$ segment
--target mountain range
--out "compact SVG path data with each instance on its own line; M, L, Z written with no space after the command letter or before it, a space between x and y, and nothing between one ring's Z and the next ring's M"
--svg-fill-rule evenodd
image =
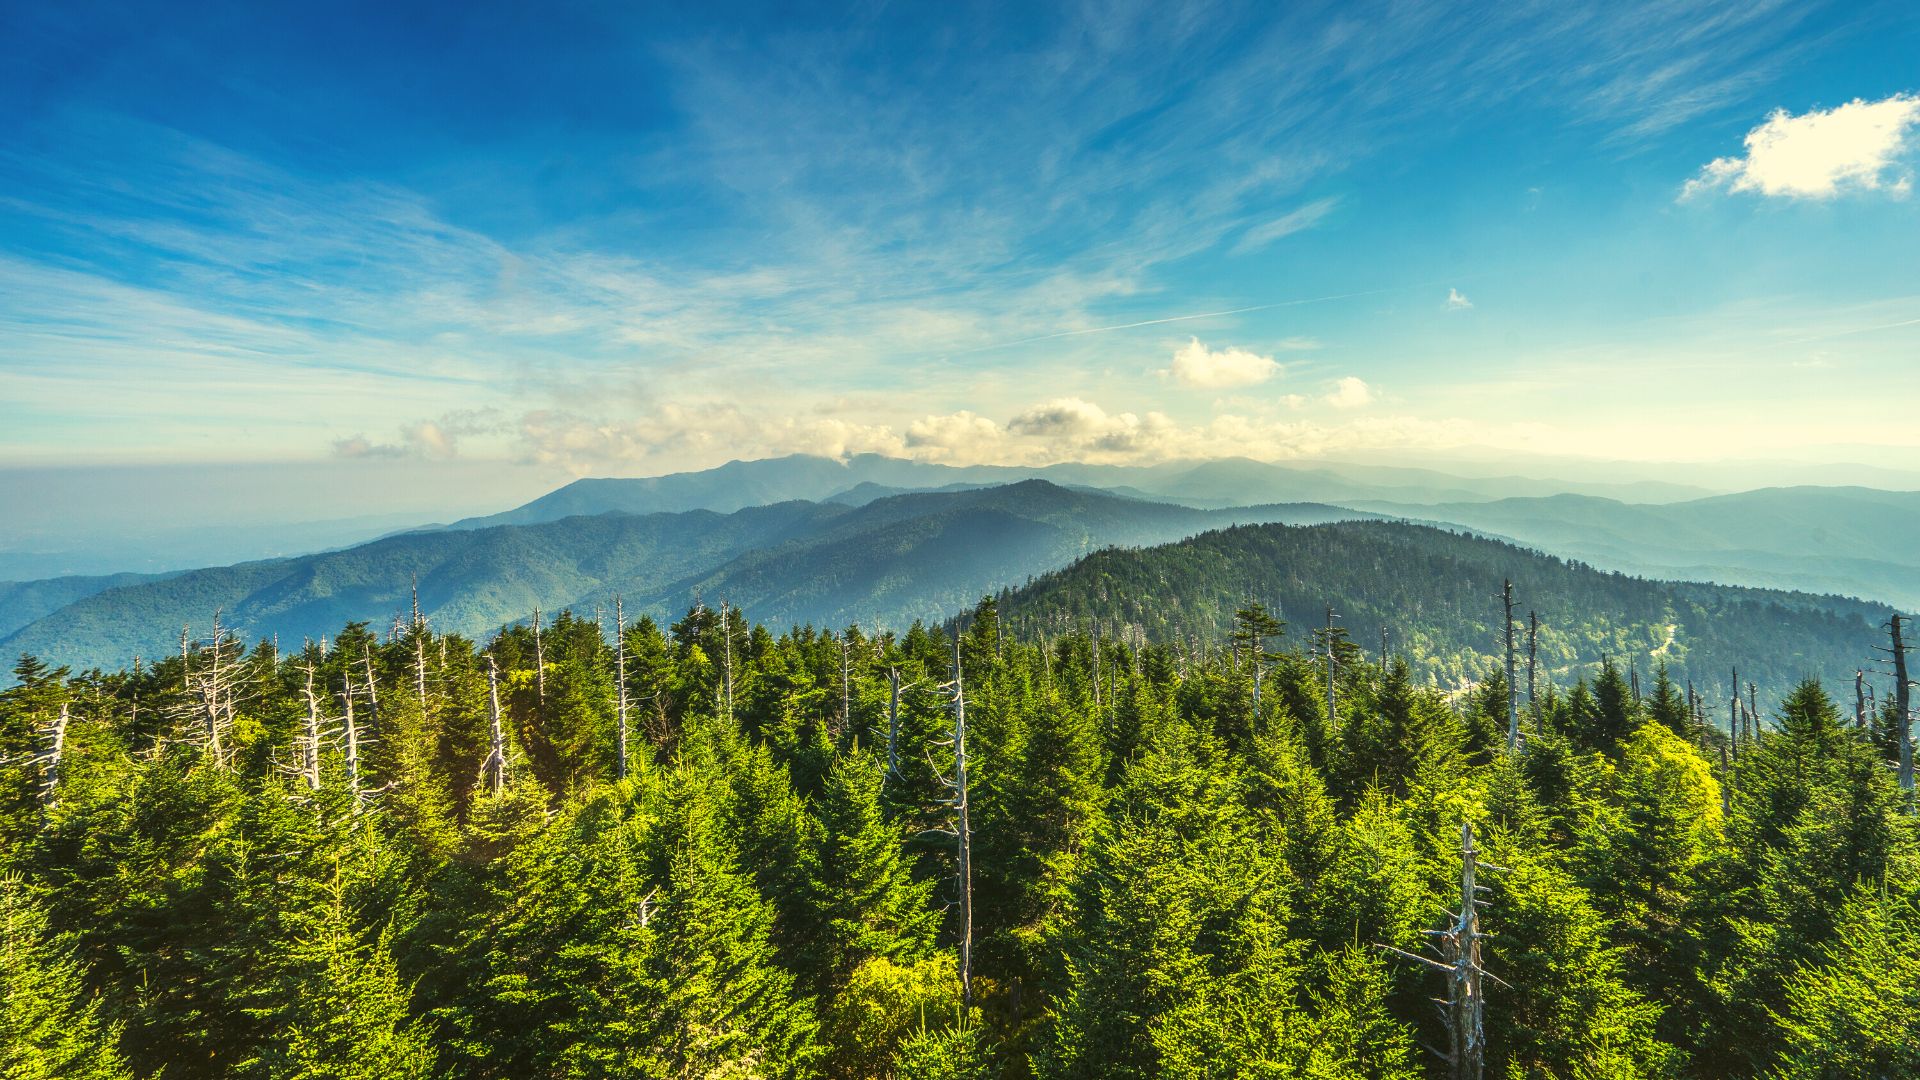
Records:
M1206 510L1026 481L1000 487L887 496L863 503L788 501L732 511L583 514L552 521L404 533L337 551L113 583L9 628L0 649L73 665L115 665L174 646L183 623L206 629L217 611L225 626L246 637L318 638L351 621L382 622L408 610L415 581L423 609L440 631L481 634L542 609L607 607L619 593L631 612L675 617L700 598L737 603L768 624L899 625L918 619L937 621L984 593L1060 566L1101 547L1150 545L1241 522L1313 523L1362 516L1354 511L1309 504ZM16 592L44 608L45 585Z
M580 480L507 512L400 532L339 550L168 573L76 576L0 584L0 649L77 665L115 665L176 646L182 624L205 630L215 613L242 635L296 639L334 633L346 621L384 622L407 610L416 580L422 606L439 629L479 635L543 609L606 607L618 592L631 612L672 618L700 599L736 603L770 625L890 625L943 620L985 593L1015 587L1105 548L1146 548L1245 523L1308 525L1392 517L1475 534L1470 550L1496 562L1550 555L1644 577L1860 597L1920 607L1920 557L1907 540L1920 534L1920 493L1800 486L1707 496L1679 486L1641 483L1557 491L1552 481L1472 479L1388 466L1293 467L1236 459L1145 466L949 467L863 454L844 460L795 455L655 478ZM1315 579L1326 599L1352 606L1414 578L1409 600L1429 633L1445 637L1442 568L1380 554L1387 533L1360 530L1354 566L1374 566L1373 583L1330 566ZM1768 609L1839 612L1863 624L1885 616L1881 607L1842 600L1642 582L1669 603L1739 595ZM1199 600L1171 572L1132 599L1159 606L1185 633L1219 631L1190 617ZM1634 652L1640 638L1602 639L1567 663L1592 664L1600 651ZM1433 673L1455 678L1465 661L1434 655ZM1625 601L1596 593L1596 626ZM1818 661L1825 673L1851 645L1836 645ZM1848 630L1818 632L1835 643L1856 635ZM1495 496L1544 484L1545 494ZM1728 652L1753 652L1760 633ZM1643 620L1636 635L1669 624Z

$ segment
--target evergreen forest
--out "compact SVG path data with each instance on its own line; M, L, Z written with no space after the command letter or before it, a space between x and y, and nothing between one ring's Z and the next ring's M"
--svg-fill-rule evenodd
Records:
M246 644L215 622L166 659L79 674L23 656L0 707L0 1076L31 1078L1132 1078L1879 1078L1920 1075L1920 849L1899 700L1839 703L1810 678L1767 709L1701 700L1661 670L1540 678L1495 663L1453 696L1335 625L1289 626L1254 601L1236 608L1211 640L1131 640L1050 619L1018 624L989 597L948 627L772 633L729 606L696 605L675 622L560 612L472 641L415 616L378 629L359 622L298 648Z

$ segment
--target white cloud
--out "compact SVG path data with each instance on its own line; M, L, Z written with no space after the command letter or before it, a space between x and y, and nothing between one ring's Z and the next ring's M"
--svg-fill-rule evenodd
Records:
M1232 347L1214 350L1192 337L1189 343L1176 351L1170 368L1163 371L1162 375L1170 375L1181 385L1214 389L1249 386L1264 382L1280 373L1283 368L1271 357Z
M1313 228L1337 207L1339 200L1337 195L1320 199L1300 207L1279 218L1248 230L1232 250L1235 255L1257 249L1292 234Z
M462 436L497 434L506 428L503 416L494 409L460 410L442 415L438 420L424 419L402 426L398 439L391 443L376 442L362 433L332 440L333 456L344 458L416 458L447 459L459 456L459 441Z
M1366 382L1356 376L1346 376L1335 381L1332 389L1325 398L1326 402L1336 408L1345 409L1359 408L1370 404L1374 399L1373 391Z
M1904 195L1912 186L1912 172L1902 168L1900 157L1911 148L1910 131L1920 123L1920 95L1898 94L1873 103L1859 99L1826 111L1814 110L1797 117L1778 109L1745 136L1746 156L1719 158L1704 166L1699 177L1685 183L1679 198L1688 199L1709 191L1753 192L1772 197L1827 199L1849 190L1887 190Z
M1475 305L1456 288L1450 288L1446 303L1447 310L1452 311L1470 309Z

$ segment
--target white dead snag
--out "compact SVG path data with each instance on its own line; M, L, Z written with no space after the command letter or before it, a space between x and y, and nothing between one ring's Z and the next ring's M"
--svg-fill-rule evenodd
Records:
M371 656L370 641L364 647L363 658L368 699L368 729L370 737L377 738L379 730L379 710L377 694L377 682L374 665Z
M1091 644L1092 676L1092 685L1095 716L1100 717L1104 716L1102 701L1102 677L1103 655L1099 625L1096 621L1094 625Z
M497 796L503 791L507 778L507 754L505 732L503 727L498 693L497 664L490 653L488 659L490 735L490 751L481 768L481 779L488 787L490 794Z
M1482 966L1482 943L1488 936L1479 929L1477 894L1485 888L1476 884L1476 873L1480 864L1470 824L1463 822L1461 833L1462 866L1460 908L1445 930L1428 932L1439 960L1383 945L1375 947L1421 964L1447 977L1448 998L1440 1004L1450 1036L1450 1051L1438 1055L1449 1063L1452 1080L1483 1080L1485 1057L1484 1004L1483 982L1489 980L1500 982Z
M1899 783L1911 806L1915 790L1914 747L1911 728L1910 693L1912 685L1907 668L1907 647L1904 641L1902 616L1895 614L1890 623L1892 661L1895 679L1895 706L1894 719L1899 759Z
M1504 611L1503 632L1506 668L1507 719L1508 723L1507 748L1509 753L1517 752L1519 748L1517 661L1515 633L1513 589L1512 583L1509 578L1503 582L1503 607Z
M321 786L320 760L321 756L321 723L317 698L314 691L315 668L309 663L304 667L307 710L304 731L299 748L300 772L310 791L318 791Z
M43 812L51 813L57 803L66 734L70 719L70 704L63 702L55 719L51 722L45 735L46 747L37 755L41 768L40 800Z
M415 640L416 661L415 680L417 700L423 719L427 712L426 661L424 646L425 638L424 629L417 624L414 632Z
M1537 654L1538 620L1536 612L1530 611L1527 643L1528 675L1527 699L1530 714L1537 712ZM1538 729L1538 720L1536 715L1535 722L1536 732Z
M887 778L899 780L898 755L899 709L901 690L900 674L897 667L888 667L889 695L887 750L888 765Z
M967 766L965 699L959 637L956 628L954 642L955 653L954 704L954 747L955 763L953 793L956 822L961 931L961 973L964 1004L970 1008L972 1004L971 962L972 956L971 851L969 789Z
M536 664L536 695L539 706L544 710L544 673L545 667L542 640L542 620L539 608L535 605L532 616L532 623Z
M138 731L139 709L139 687L142 671L142 657L136 653L132 659L129 708L129 727Z
M941 741L953 749L954 763L951 777L940 774L936 767L935 778L950 795L940 803L954 814L953 829L928 830L931 834L949 837L955 842L957 854L956 884L958 889L960 973L964 1002L969 1008L972 1003L971 961L972 957L971 848L969 785L967 766L965 700L959 630L957 624L953 631L954 679L938 688L950 694L953 722L951 739Z
M1867 726L1867 718L1864 669L1857 669L1855 682L1856 696L1856 708L1855 715L1856 729L1865 730Z
M1326 678L1326 691L1327 721L1329 730L1337 729L1336 674L1337 662L1333 621L1337 617L1329 605L1326 610L1325 644L1327 673Z
M355 716L353 686L349 667L343 678L343 729L345 760L349 788L353 796L356 812L364 808L366 798L361 781L360 768L361 764L359 734Z
M723 669L723 684L725 717L730 725L733 719L734 704L733 653L732 646L733 634L728 603L723 599L720 610L720 623L723 639L724 664Z
M843 635L840 641L842 685L843 694L842 701L841 722L844 729L850 730L852 725L851 711L849 642L847 636Z
M184 685L187 699L186 716L200 728L201 736L211 758L218 767L228 767L224 733L231 725L233 714L233 682L244 671L240 665L226 663L226 656L230 642L217 613L214 618L212 643L204 650L207 660L205 669L195 672L193 662L195 650L189 643L189 628L183 627L180 639Z
M427 636L427 622L419 605L417 574L413 578L411 594L411 630L415 645L415 685L417 701L423 720L427 713L427 696L425 643ZM441 659L444 663L444 652Z
M1740 670L1737 666L1734 670L1734 696L1726 704L1726 745L1728 749L1726 756L1726 803L1734 806L1734 792L1740 788Z
M624 643L624 619L622 599L617 593L614 598L616 621L616 650L617 778L624 780L628 776L629 760L629 706Z

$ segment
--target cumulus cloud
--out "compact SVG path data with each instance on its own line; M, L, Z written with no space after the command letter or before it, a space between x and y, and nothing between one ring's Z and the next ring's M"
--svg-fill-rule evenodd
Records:
M1348 376L1336 380L1325 399L1328 404L1338 409L1349 409L1362 407L1371 403L1374 399L1373 391L1366 382L1357 377Z
M1249 386L1264 382L1281 373L1282 366L1270 355L1260 355L1245 349L1231 347L1215 350L1193 338L1189 343L1176 351L1170 367L1162 372L1184 386L1217 389Z
M558 410L537 410L523 414L517 427L522 461L559 466L577 475L684 467L683 462L732 458L747 459L796 453L835 457L871 452L897 456L908 453L908 442L886 425L870 425L833 417L789 417L773 420L748 413L728 403L665 404L642 416L614 419Z
M387 442L376 441L361 433L334 440L332 446L334 456L348 459L451 458L458 456L460 439L464 436L499 433L507 427L505 420L495 409L450 411L436 420L424 419L401 427L395 440Z
M1450 288L1446 303L1447 310L1452 311L1470 309L1475 305L1456 288Z
M953 465L987 464L1037 466L1067 461L1126 465L1238 455L1277 461L1355 449L1439 448L1486 440L1487 431L1464 421L1364 414L1329 422L1302 418L1294 411L1306 404L1351 411L1376 402L1372 388L1352 376L1330 381L1311 401L1297 395L1221 402L1209 419L1182 423L1159 411L1111 411L1094 401L1070 395L1034 403L1001 420L966 410L921 416L902 427L823 415L776 416L725 402L662 404L640 416L613 417L555 410L530 410L511 425L522 463L557 466L577 475L648 475L707 467L730 458L752 459L799 453L841 458L866 452ZM336 444L342 456L374 458L417 453L398 443L381 443L357 435Z
M1745 136L1746 156L1716 158L1683 187L1680 199L1689 199L1711 191L1754 192L1771 197L1829 199L1847 191L1887 190L1902 195L1912 188L1912 171L1902 166L1901 157L1912 148L1911 130L1920 125L1920 95L1898 94L1879 101L1856 100L1829 110L1814 110L1798 116L1778 109Z

